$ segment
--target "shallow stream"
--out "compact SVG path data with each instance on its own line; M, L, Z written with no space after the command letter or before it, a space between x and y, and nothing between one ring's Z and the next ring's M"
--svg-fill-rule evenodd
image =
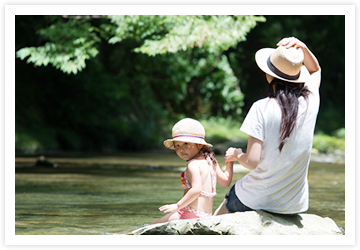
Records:
M49 157L54 162L61 166L57 168L33 166L37 159L36 157L15 157L15 235L70 235L126 233L144 225L148 224L164 215L158 208L163 205L177 202L182 196L183 190L180 186L180 172L185 169L185 162L174 154L135 154L99 155L79 155L71 154ZM311 162L309 170L310 202L308 213L332 218L338 226L345 230L345 165ZM225 188L217 184L217 195L214 201L214 211L224 198L230 187ZM247 173L239 170L233 177L233 183ZM222 157L218 157L219 162L223 161Z

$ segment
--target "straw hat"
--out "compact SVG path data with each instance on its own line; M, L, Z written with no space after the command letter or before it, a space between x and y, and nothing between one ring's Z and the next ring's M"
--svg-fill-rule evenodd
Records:
M309 80L310 76L309 72L303 64L304 56L302 49L297 49L293 47L287 48L283 46L279 46L279 47L275 49L271 48L264 48L257 51L255 55L255 59L257 64L261 70L270 75L274 77L288 82L299 83L305 82Z
M175 150L174 143L174 141L179 141L193 143L202 144L208 147L212 147L212 145L206 142L205 139L205 130L203 126L199 121L190 118L186 118L181 120L174 125L172 129L172 139L165 140L164 143L165 147L169 148L170 149Z

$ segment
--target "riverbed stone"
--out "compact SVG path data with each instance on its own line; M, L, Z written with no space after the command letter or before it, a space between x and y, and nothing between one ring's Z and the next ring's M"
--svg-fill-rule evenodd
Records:
M260 211L239 212L235 213L209 217L184 220L178 220L165 223L150 225L140 228L128 233L130 235L343 235L341 230L331 218L325 218L312 214L300 214L293 216L279 215L266 212Z

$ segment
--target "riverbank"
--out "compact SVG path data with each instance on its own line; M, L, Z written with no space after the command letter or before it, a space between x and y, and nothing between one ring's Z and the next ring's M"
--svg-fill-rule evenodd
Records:
M345 150L339 149L335 149L328 152L322 152L316 148L313 148L311 152L311 161L313 162L330 163L345 164ZM236 140L228 141L220 143L214 145L213 149L216 155L225 155L226 150L230 147L241 148L246 152L246 143L248 142L242 139L238 139Z
M330 153L321 153L315 148L313 148L311 154L311 162L330 163L345 164L345 150L343 150L337 149Z
M238 125L233 121L225 119L215 120L202 121L206 130L206 140L213 145L214 145L212 149L219 159L224 156L226 151L229 147L242 148L245 153L246 151L248 135L238 130ZM311 162L328 163L345 164L345 129L341 129L333 136L322 134L314 134L313 147L311 153ZM44 155L48 157L55 157L63 155L84 155L88 156L105 155L134 154L171 154L175 152L166 148L160 143L155 146L154 149L146 149L139 151L119 151L115 149L106 149L102 152L80 151L47 150L41 149L43 150L38 149L34 151L29 151L15 150L16 158L17 156L34 157L39 157L40 155Z
M43 151L35 153L30 154L18 153L15 154L15 157L33 158L35 163L39 156L43 155L47 157L54 158L61 157L65 155L75 157L113 156L127 154L131 155L134 154L138 154L150 156L159 154L168 155L174 154L174 151L164 148L162 149L149 150L141 152L97 152L77 152L53 151ZM345 164L345 150L336 150L330 153L320 153L317 149L313 148L311 154L311 162L326 163ZM221 157L225 156L225 152L228 147L242 147L238 143L229 143L229 145L220 144L214 147L215 156L221 163Z

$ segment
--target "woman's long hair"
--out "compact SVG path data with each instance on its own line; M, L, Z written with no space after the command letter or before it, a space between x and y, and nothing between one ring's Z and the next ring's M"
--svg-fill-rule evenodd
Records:
M311 93L307 87L304 87L304 83L293 83L274 78L268 87L267 93L268 97L273 98L276 100L280 107L282 115L281 120L279 139L280 140L279 151L281 152L284 145L288 140L291 133L295 126L297 119L298 112L299 102L298 98L302 96L307 101L310 93Z

